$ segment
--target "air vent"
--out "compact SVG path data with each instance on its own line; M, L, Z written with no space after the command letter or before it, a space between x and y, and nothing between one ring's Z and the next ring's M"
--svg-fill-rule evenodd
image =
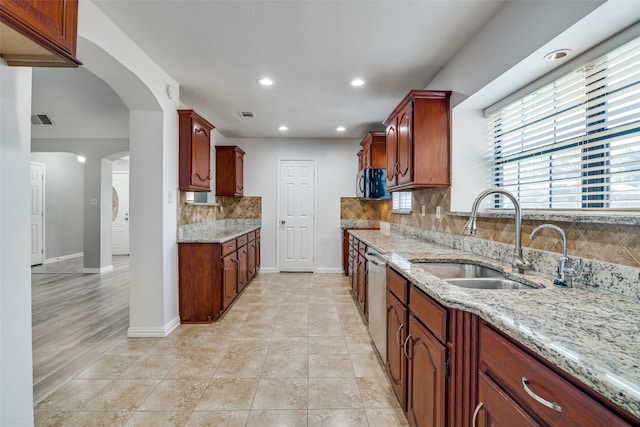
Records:
M36 115L31 115L31 123L34 125L54 125L53 121L50 118L47 114L34 114Z
M255 118L255 114L253 112L249 111L238 111L238 115L239 114L241 118Z

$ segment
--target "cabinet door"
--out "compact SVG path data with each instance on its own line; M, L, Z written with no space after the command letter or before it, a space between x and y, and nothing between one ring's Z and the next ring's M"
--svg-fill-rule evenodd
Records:
M478 387L478 399L480 403L476 410L477 414L476 419L476 423L472 427L531 427L540 425L534 420L504 391L482 373L480 373Z
M243 159L244 153L236 150L235 157L235 189L236 195L240 196L243 195Z
M228 307L237 295L237 280L238 276L237 253L234 252L222 258L222 269L223 299L223 311Z
M248 282L248 247L245 243L245 245L239 248L237 253L238 276L237 281L237 293L241 292Z
M363 254L359 253L358 256L358 283L356 295L360 308L367 318L366 304L367 278L367 261Z
M49 66L57 66L61 65L76 66L81 63L75 58L76 50L78 10L78 0L3 0L0 4L0 12L2 16L2 21L30 40L54 54L62 57L63 61L49 61ZM11 55L8 55L7 62L11 65L28 65L29 59L25 59L23 64L12 63ZM36 53L32 66L38 66L37 57L41 55ZM34 49L26 45L32 54L23 56L33 56ZM15 59L19 60L17 54ZM69 61L65 65L64 61Z
M407 308L395 298L391 292L387 291L386 298L387 338L386 370L389 380L403 410L406 412L406 359L403 346L407 335Z
M410 103L403 108L398 116L397 123L397 184L400 185L413 182L413 151L412 126L412 104Z
M247 255L248 259L247 263L248 267L248 282L255 276L256 272L256 241L254 240L248 243L248 250Z
M261 249L259 231L258 229L255 242L256 244L255 254L256 252L256 267L255 269L256 273L260 270L261 260Z
M397 184L397 161L398 137L396 129L396 121L395 121L388 126L387 125L386 134L386 152L387 186L389 189Z
M195 188L203 188L210 191L210 181L211 177L210 170L210 134L209 129L202 125L198 120L194 118L192 126L191 173L191 186Z
M446 387L446 376L445 369L447 350L414 316L410 314L409 319L410 348L407 370L407 416L409 423L412 427L445 427Z

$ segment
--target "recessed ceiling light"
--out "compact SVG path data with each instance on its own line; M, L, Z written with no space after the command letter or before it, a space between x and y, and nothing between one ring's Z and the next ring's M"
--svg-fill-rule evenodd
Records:
M267 77L263 77L263 78L258 79L258 83L264 86L270 86L274 85L275 81Z
M347 129L343 126L340 126L336 128L336 131L341 132L343 132Z
M571 50L572 49L560 49L562 50L557 50L549 53L544 56L544 59L548 61L555 61L560 60L566 57L570 54Z
M283 131L287 131L288 129L288 127L284 125L282 125L278 127L278 130Z
M363 86L365 84L364 80L357 78L353 80L352 79L351 84L353 86L357 86L355 87Z
M77 156L77 161L81 163L85 163L86 159L84 156L78 155Z

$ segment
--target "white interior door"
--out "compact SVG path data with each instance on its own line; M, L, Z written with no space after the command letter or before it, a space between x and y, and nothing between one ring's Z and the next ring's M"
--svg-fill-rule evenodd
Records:
M278 203L279 209L278 237L279 251L279 270L283 272L313 272L315 268L315 202L316 198L315 189L315 160L281 160L279 167L279 199Z
M129 172L118 172L113 174L112 187L112 255L129 255Z
M43 247L44 237L44 174L45 166L44 164L32 162L31 165L31 251L31 265L43 264L44 259Z

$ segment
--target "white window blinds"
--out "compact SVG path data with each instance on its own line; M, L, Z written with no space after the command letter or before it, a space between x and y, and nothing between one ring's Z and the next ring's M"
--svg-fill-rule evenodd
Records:
M392 192L392 210L395 211L407 212L411 212L412 208L412 192Z
M637 39L505 107L490 116L488 121L491 156L492 178L494 185L511 191L519 198L522 208L537 209L551 208L564 209L589 208L640 208L640 39ZM502 198L496 198L494 207L501 208Z

